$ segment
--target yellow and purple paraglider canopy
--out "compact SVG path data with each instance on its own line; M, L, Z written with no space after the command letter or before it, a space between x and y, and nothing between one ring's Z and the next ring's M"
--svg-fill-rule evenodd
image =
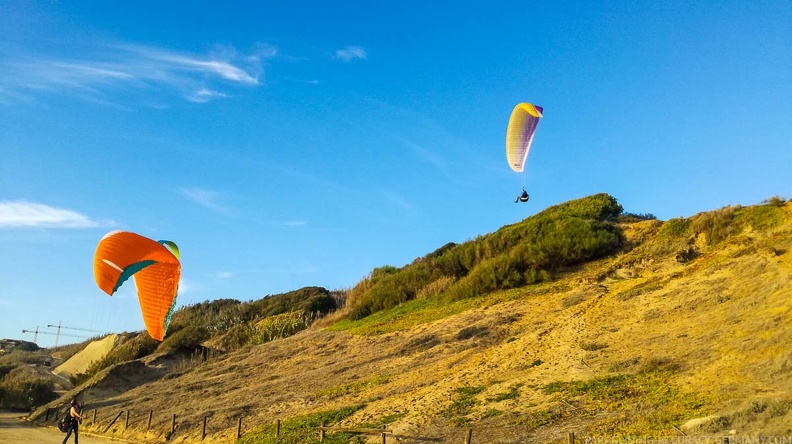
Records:
M523 172L525 164L536 129L540 119L543 117L543 108L529 103L519 103L513 110L508 124L506 138L506 153L507 161L511 169L516 172Z

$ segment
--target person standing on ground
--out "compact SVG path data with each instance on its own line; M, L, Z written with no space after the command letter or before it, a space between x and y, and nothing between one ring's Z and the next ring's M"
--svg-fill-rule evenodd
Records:
M78 432L79 424L82 420L82 416L81 414L82 408L75 398L70 401L71 407L69 411L70 418L70 422L68 430L66 436L63 441L63 444L66 444L73 431L74 433L74 444L78 444Z

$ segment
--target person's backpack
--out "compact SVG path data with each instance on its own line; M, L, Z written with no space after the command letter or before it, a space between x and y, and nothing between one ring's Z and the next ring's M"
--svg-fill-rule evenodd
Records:
M57 425L59 430L62 432L66 433L68 430L71 424L71 413L70 415L71 408L69 407L66 411L66 412L62 419L59 420Z

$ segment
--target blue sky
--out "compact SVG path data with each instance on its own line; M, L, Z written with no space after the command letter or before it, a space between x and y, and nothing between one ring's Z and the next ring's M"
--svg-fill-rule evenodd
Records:
M249 300L313 285L334 289L350 288L377 266L401 266L451 241L460 243L531 215L551 205L604 191L616 197L628 212L651 213L664 220L734 204L753 205L774 195L792 198L792 1L649 2L643 1L564 2L508 1L490 3L458 1L394 2L266 2L44 1L10 0L0 3L0 338L28 338L21 330L56 324L97 331L138 331L144 329L131 281L112 299L96 288L92 273L93 252L99 239L110 230L129 230L178 243L182 254L180 305L222 298ZM545 108L523 176L512 172L505 161L505 129L512 107L523 100ZM524 182L532 197L528 204L513 204ZM39 345L53 346L55 336L39 335Z

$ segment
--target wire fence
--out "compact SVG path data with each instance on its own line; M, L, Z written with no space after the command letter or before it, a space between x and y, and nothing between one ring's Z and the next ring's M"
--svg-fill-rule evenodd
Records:
M191 436L195 435L194 440L202 441L211 435L213 441L226 439L230 442L234 442L243 436L245 423L243 416L219 419L207 414L197 421L186 418L179 418L176 414L162 415L152 410L146 411L103 409L96 408L88 411L84 418L83 428L93 433L117 435L151 433L169 440L179 437L182 442L190 442ZM553 441L571 444L622 444L631 443L654 444L792 444L792 436L744 436L738 435L716 436L687 436L684 431L676 429L680 435L669 437L620 437L582 436L572 432L567 432L566 436L559 436ZM374 436L383 444L392 443L413 443L434 442L460 444L504 443L503 440L492 441L492 437L484 432L476 434L474 428L458 429L449 436L440 437L409 435L398 433L384 425L380 428L349 427L329 426L324 423L314 429L320 443L331 433L347 433ZM57 422L68 413L68 406L64 409L47 408L44 419L45 423ZM273 434L277 439L281 434L281 420L274 420ZM515 444L527 442L522 439L516 439Z

